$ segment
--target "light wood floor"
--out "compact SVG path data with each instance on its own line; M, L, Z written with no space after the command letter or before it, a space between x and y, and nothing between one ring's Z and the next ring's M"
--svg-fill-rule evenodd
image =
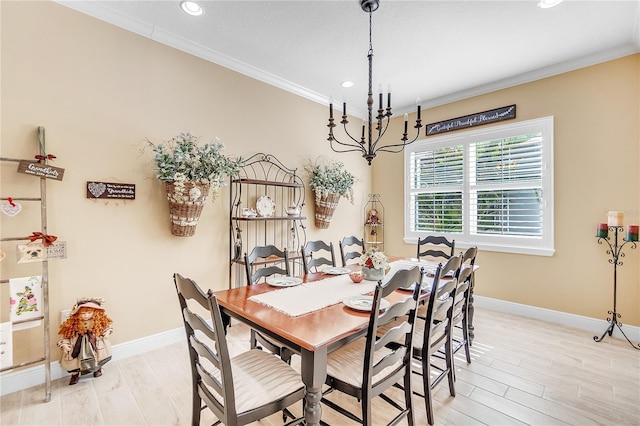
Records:
M435 392L435 410L436 424L449 425L559 425L640 425L640 351L634 350L626 341L608 338L599 344L591 340L594 334L539 321L485 310L477 309L475 318L476 330L472 363L468 365L460 355L456 360L457 378L456 385L457 397L450 397L445 380ZM104 368L104 374L101 378L85 377L76 386L68 386L68 377L53 382L51 402L44 403L43 385L10 394L1 398L0 425L190 425L190 374L186 344L173 345L141 355L108 363ZM248 349L248 331L243 325L234 325L229 332L231 351ZM380 399L376 399L374 409L377 424L385 424L393 415L394 410ZM423 400L414 396L416 425L427 425ZM352 424L325 406L322 419L334 425ZM278 414L258 424L277 425L282 423ZM355 401L342 397L339 402L359 410ZM211 424L215 419L209 413L203 417L202 424ZM299 414L301 406L295 406L292 411ZM413 387L419 388L418 376Z

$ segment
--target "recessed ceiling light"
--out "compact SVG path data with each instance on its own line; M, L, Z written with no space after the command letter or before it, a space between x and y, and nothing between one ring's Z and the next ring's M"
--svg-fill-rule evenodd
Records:
M538 4L538 7L543 8L550 8L556 6L562 2L564 0L540 0Z
M354 83L351 81L343 81L341 84L341 85L343 88L347 88L352 87Z
M183 11L188 14L194 16L199 16L203 14L203 9L198 3L191 1L181 1L180 5Z

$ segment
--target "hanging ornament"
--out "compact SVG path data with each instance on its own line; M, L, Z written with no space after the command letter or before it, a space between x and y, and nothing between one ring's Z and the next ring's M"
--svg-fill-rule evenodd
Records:
M7 197L7 203L3 203L1 207L2 212L11 217L15 216L21 212L22 206L18 203L14 202L11 197Z

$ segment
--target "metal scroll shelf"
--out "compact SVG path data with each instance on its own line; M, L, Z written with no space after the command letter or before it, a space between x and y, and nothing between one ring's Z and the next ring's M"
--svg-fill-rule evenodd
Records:
M302 211L305 204L305 185L295 169L288 168L274 156L266 153L257 153L243 161L239 176L231 181L230 210L230 248L229 284L232 288L234 281L234 264L236 286L243 285L245 281L244 272L244 253L250 253L255 246L274 245L282 249L287 248L293 274L301 271L300 246L306 243L306 229L303 221L307 219L302 215L287 215L286 207L296 206ZM274 206L274 212L261 216L255 203L262 197L268 197ZM244 209L255 210L256 216L243 215ZM268 264L268 258L261 263Z

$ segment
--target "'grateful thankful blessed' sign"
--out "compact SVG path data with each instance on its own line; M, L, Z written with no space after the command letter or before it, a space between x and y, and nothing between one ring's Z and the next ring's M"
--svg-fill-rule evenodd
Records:
M508 119L512 119L516 117L516 104L478 113L472 114L427 125L426 132L427 136L470 127L491 123Z

